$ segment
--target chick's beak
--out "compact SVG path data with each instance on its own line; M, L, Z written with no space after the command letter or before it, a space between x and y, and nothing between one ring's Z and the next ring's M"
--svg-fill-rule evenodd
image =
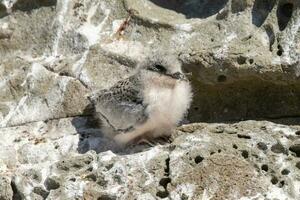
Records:
M172 77L172 78L180 80L187 80L185 75L184 74L180 72L177 72L171 75Z

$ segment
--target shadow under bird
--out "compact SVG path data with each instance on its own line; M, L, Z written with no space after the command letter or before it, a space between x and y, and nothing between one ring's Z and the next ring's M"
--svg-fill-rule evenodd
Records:
M182 71L180 62L174 57L170 55L158 55L149 57L142 62L138 64L136 73L128 78L118 82L110 88L98 91L93 94L90 99L94 105L95 111L94 115L96 119L100 120L102 132L106 135L113 138L119 145L126 145L133 142L146 141L161 137L166 137L170 136L174 129L184 117L192 101L192 96L191 85Z

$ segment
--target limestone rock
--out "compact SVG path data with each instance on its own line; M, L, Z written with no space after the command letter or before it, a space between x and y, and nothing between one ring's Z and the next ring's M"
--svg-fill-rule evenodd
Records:
M11 187L10 180L8 177L2 176L0 178L0 199L3 200L11 200L13 196L13 192Z
M300 115L300 2L287 0L221 0L217 1L171 0L116 0L1 0L0 8L0 199L167 199L225 199L300 199L299 126L265 121L248 121L233 123L199 123L183 125L172 135L172 142L150 147L145 144L121 149L112 141L104 137L92 120L90 103L87 98L93 91L108 88L118 81L134 73L137 63L153 50L168 51L176 55L183 65L184 71L191 73L190 80L193 86L194 101L186 121L193 122L220 122L234 120L287 118L286 124L299 124L299 119L289 120Z
M223 0L217 3L209 1L185 1L173 0L166 3L161 0L149 0L137 1L131 0L94 2L90 0L63 1L59 0L27 1L19 0L11 1L3 0L0 7L0 37L1 69L10 70L14 73L8 77L7 72L0 71L1 83L1 90L9 90L17 96L7 102L7 97L0 98L0 122L2 127L21 124L27 122L86 114L85 109L87 103L85 97L95 90L109 87L119 80L131 75L137 62L145 56L149 49L159 49L163 51L171 51L178 56L187 72L192 72L191 80L194 90L194 102L189 115L189 121L210 121L235 120L259 118L274 118L299 115L300 109L298 101L300 92L299 81L299 62L300 58L299 33L300 6L298 1ZM68 94L64 91L45 87L33 88L24 83L29 76L34 81L49 80L56 74L67 77L61 79L73 78L68 87L78 91L78 109L72 110L73 105ZM36 76L31 76L32 71L42 67L46 67ZM29 100L37 103L38 111L25 102ZM29 112L41 114L41 118L27 116ZM57 107L62 109L54 110L51 105ZM19 120L9 121L11 117ZM20 116L24 109L28 111ZM43 92L43 97L38 97Z
M0 173L5 175L1 186L7 188L3 194L11 195L11 185L15 194L21 198L56 199L92 198L123 199L163 199L168 197L172 199L200 199L204 198L217 199L267 198L276 199L280 193L279 199L299 199L299 163L297 154L273 152L271 147L279 143L286 149L297 145L299 126L289 126L263 121L248 121L232 124L191 124L180 127L173 136L172 142L150 148L147 144L130 146L125 149L120 149L113 146L92 126L88 118L82 117L31 123L22 126L0 129L0 144L3 149L15 149L13 154L4 153L0 155L0 160L5 162L0 164ZM225 130L235 130L237 134L225 131L221 133L214 131L216 127L221 127ZM10 162L6 159L8 155L12 158Z

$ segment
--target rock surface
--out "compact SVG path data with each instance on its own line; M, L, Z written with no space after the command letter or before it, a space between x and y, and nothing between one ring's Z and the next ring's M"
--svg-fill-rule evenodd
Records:
M95 128L91 126L88 118L79 117L31 123L13 128L0 128L1 141L0 186L1 190L0 197L4 199L163 199L280 199L300 199L300 175L299 159L293 149L299 139L300 126L287 126L265 121L248 121L231 124L211 124L203 123L184 125L178 128L172 139L171 143L158 144L153 147L146 145L136 145L121 149L116 148L113 142L103 138Z
M29 122L84 115L88 103L85 97L93 90L107 88L119 80L132 74L136 62L144 57L149 49L159 49L177 54L185 69L193 74L191 78L194 90L194 101L189 117L190 121L216 121L300 116L299 96L300 54L300 1L276 0L223 0L217 3L208 1L187 1L173 0L167 4L160 0L108 0L98 2L87 0L45 0L41 1L31 0L2 0L0 6L0 52L1 58L0 81L0 127L13 126Z
M172 0L168 1L158 0L1 0L0 9L0 199L165 199L300 199L300 165L299 154L300 127L264 121L248 121L237 123L199 123L180 126L173 136L172 142L154 146L140 145L120 149L111 141L103 137L89 116L91 112L87 98L92 91L110 87L119 80L130 76L134 71L136 64L152 49L158 49L178 55L186 72L192 72L191 80L194 92L194 102L187 117L190 122L217 122L250 119L296 117L300 115L300 0L222 0L218 1ZM294 124L299 124L298 118Z

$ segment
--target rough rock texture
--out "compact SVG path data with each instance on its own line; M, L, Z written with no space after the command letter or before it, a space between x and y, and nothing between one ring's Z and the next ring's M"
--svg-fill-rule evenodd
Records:
M300 110L299 64L300 54L300 1L274 0L224 0L216 2L190 0L186 1L174 0L165 3L161 0L140 0L104 1L98 2L87 0L66 1L46 0L41 1L3 0L0 6L0 48L1 62L0 75L1 79L0 114L0 123L2 127L22 124L27 122L81 115L85 114L87 103L85 96L93 90L107 88L117 81L130 75L135 67L135 63L144 56L148 50L157 48L175 53L183 63L185 70L193 74L191 78L195 94L194 101L189 117L190 121L215 121L299 116ZM76 90L76 94L69 94L69 89Z
M80 117L31 123L13 128L0 128L1 141L0 166L0 198L6 199L22 199L148 199L245 199L299 199L300 181L300 170L298 153L293 150L295 143L299 142L299 136L300 126L289 126L276 124L265 121L248 121L232 124L210 124L202 123L185 125L178 128L172 139L172 142L152 147L145 145L130 146L125 149L117 149L113 142L101 137L96 129L90 125L88 118Z
M285 199L299 199L300 187L300 142L298 126L286 126L263 121L249 121L233 124L192 124L180 127L173 137L173 142L149 148L145 145L139 145L119 150L113 142L103 137L89 116L91 112L87 98L92 91L109 87L119 80L132 74L137 63L153 48L172 52L181 60L185 71L192 73L191 79L195 98L188 117L189 122L210 121L216 122L247 119L296 117L300 115L300 0L290 0L171 0L167 2L162 0L0 0L0 199L155 199L159 198L180 199ZM298 118L294 124L300 124Z

